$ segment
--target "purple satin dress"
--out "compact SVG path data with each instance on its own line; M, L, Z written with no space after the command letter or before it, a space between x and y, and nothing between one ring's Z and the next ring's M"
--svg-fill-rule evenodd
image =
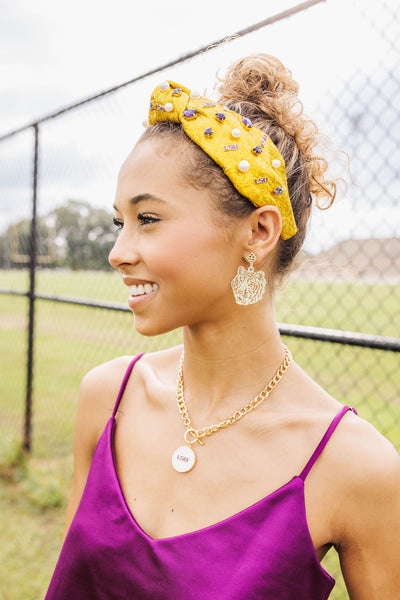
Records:
M304 481L341 419L350 408L346 406L337 414L303 471L277 490L244 510L215 524L193 532L164 539L153 539L144 532L135 520L126 502L116 468L113 439L116 422L115 415L134 364L143 355L138 355L131 363L122 383L113 413L97 445L83 495L60 554L45 600L326 600L334 586L334 580L320 565L313 546L306 519L304 496Z

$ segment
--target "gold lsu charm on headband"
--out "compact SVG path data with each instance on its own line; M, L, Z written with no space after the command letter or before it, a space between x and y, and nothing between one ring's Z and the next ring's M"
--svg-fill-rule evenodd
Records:
M223 170L239 193L248 199L257 207L271 204L277 207L282 216L282 239L288 239L295 235L297 230L288 192L285 165L281 154L268 135L253 125L251 120L214 102L207 98L193 93L183 86L171 81L165 81L155 88L151 96L149 115L149 124L161 121L179 122L190 139L206 152Z

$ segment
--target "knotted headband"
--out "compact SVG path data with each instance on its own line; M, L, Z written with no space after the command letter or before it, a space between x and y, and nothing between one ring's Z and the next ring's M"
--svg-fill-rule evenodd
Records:
M281 154L268 135L253 125L251 120L212 101L206 97L195 94L183 86L171 81L165 81L155 88L151 96L149 115L149 124L161 121L180 122L187 136L207 153L222 169L239 193L248 199L257 207L271 204L277 207L282 217L282 227L281 238L288 239L297 233L297 229L288 192L285 165Z

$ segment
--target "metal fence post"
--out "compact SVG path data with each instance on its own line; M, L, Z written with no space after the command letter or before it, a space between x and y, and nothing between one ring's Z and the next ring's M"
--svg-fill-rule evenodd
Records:
M34 158L33 171L32 194L32 210L30 236L30 273L29 306L28 339L27 368L26 402L25 407L24 438L23 446L26 452L31 452L32 424L32 402L33 380L34 344L35 293L35 281L37 257L37 194L38 172L39 132L39 126L37 122L33 127L34 129Z

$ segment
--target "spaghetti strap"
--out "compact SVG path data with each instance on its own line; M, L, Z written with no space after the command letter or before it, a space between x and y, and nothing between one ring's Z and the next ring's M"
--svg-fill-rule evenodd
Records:
M339 423L346 413L350 410L355 414L358 412L355 409L348 406L344 406L341 411L337 414L331 423L323 437L300 475L300 477L304 482L306 478L312 467L322 452Z
M129 365L127 370L122 381L117 398L112 416L115 417L117 411L124 392L130 376L134 366L138 360L142 357L144 353L141 353L134 357L130 364Z

